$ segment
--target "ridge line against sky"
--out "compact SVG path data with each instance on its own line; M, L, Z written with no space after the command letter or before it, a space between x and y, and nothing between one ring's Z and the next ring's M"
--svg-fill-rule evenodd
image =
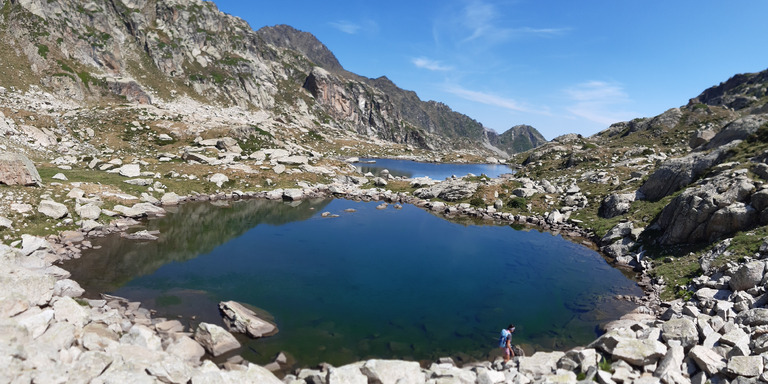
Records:
M334 53L344 68L360 75L373 78L385 76L403 89L415 91L421 99L439 101L499 132L519 124L533 125L548 139L567 133L592 135L616 122L657 115L668 109L686 104L690 98L738 73L762 71L768 67L768 50L764 49L768 28L763 16L768 14L768 3L737 0L732 2L679 0L672 2L581 1L471 0L365 2L342 0L320 4L307 0L286 0L274 2L240 2L232 0L214 0L220 10L245 19L253 29L280 24L286 24L314 35Z

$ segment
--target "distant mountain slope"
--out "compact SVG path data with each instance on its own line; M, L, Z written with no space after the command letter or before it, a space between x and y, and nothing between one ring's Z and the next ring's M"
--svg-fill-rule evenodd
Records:
M490 140L491 144L511 154L523 152L533 148L539 147L547 142L540 132L533 127L528 125L516 125L503 133Z
M265 27L255 31L242 19L220 12L213 3L196 0L97 0L86 3L76 0L5 0L0 11L0 54L7 67L15 69L0 71L2 84L23 88L33 85L84 103L125 102L152 103L155 99L169 101L184 95L215 106L236 106L267 112L282 124L322 131L331 135L357 135L366 138L376 138L433 150L466 149L484 153L513 152L525 146L507 146L503 151L494 147L482 124L439 103L421 101L414 92L402 90L385 77L369 79L345 71L332 52L312 35L285 25Z

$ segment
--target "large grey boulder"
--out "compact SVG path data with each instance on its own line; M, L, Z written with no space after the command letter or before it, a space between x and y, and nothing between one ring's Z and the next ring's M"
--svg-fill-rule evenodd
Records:
M761 375L764 370L763 356L733 356L727 361L726 371L734 376L749 377L755 377Z
M752 206L745 204L756 187L749 178L742 175L734 177L727 175L720 175L707 180L697 187L689 188L671 201L662 211L657 222L662 232L659 238L660 243L667 245L686 243L709 242L728 234L751 227L757 222L758 214Z
M44 200L40 202L38 207L38 211L44 215L56 219L60 219L66 217L69 213L68 208L63 204L56 202L52 200Z
M664 197L669 195L682 188L689 185L705 173L713 166L719 163L726 154L726 150L716 150L709 153L704 153L696 152L680 158L669 159L658 168L638 190L645 200L656 201Z
M209 181L217 185L217 187L221 187L223 184L229 181L229 179L226 175L219 173L215 173L209 177Z
M22 154L6 152L0 152L0 184L10 185L37 186L42 184L41 178L37 170L32 162L27 157Z
M375 359L366 361L359 370L368 378L369 383L393 384L402 383L424 383L426 380L426 376L422 371L418 362L413 362L393 360L379 360Z
M519 371L524 374L534 377L540 377L544 375L548 375L557 371L557 363L565 354L564 352L556 351L554 352L537 352L529 357L519 357Z
M165 355L162 359L153 363L146 369L149 374L155 377L164 383L173 383L184 384L190 381L192 374L191 367L184 361L178 357Z
M241 347L241 345L234 336L223 328L216 325L202 322L199 325L195 333L194 338L199 343L213 356L218 356Z
M79 382L87 383L101 374L113 362L114 358L109 354L99 351L84 351L77 359L72 366L69 371L70 378L77 378Z
M605 218L610 218L622 215L628 212L631 206L632 202L634 202L636 197L636 193L628 193L624 194L612 194L603 199L598 210L598 216Z
M653 374L653 376L658 378L667 383L672 382L678 382L673 379L682 375L681 367L685 356L684 348L678 343L672 342L666 354L659 362L656 369Z
M70 297L61 297L56 300L53 306L55 319L58 321L66 321L80 328L84 327L90 320L89 317L90 311L82 306Z
M662 336L665 342L669 343L672 339L678 341L685 350L689 349L698 344L699 340L699 335L696 324L688 318L680 318L676 319L672 319L666 322L662 326Z
M242 149L236 140L230 137L224 137L216 140L215 146L219 149L223 151L233 153L238 153L236 154L242 153Z
M204 348L200 344L189 337L183 335L178 337L166 348L166 352L187 361L194 363L199 363L200 359L204 356L205 352Z
M273 324L266 321L260 318L251 310L239 303L234 301L228 301L219 303L219 308L224 317L224 321L230 331L235 332L243 333L253 338L256 338L273 335L278 332L277 327Z
M414 195L420 198L424 199L439 198L448 201L456 201L470 198L478 189L478 183L466 181L462 179L451 179L432 186L418 189L419 190L414 191Z
M754 261L740 265L732 274L729 283L732 291L747 290L761 283L765 270L765 262L761 261Z
M644 339L620 338L618 343L612 353L613 357L624 361L635 366L643 366L656 363L662 357L666 354L667 348L664 344L656 340Z
M759 115L747 115L732 122L727 125L707 144L706 148L717 148L737 140L744 140L748 138L753 134L764 124L768 121L768 115L764 114Z
M749 326L757 326L768 325L768 308L754 308L741 312L736 316L735 321L737 324L741 324Z
M608 244L620 239L630 236L633 232L634 228L634 224L631 222L624 222L617 224L608 231L601 239L601 244Z
M364 362L357 362L336 368L332 367L328 370L328 383L359 384L368 384L368 377L361 372L361 368L364 364Z
M137 177L141 175L140 165L138 164L127 164L120 167L118 173L122 176L126 177L133 178Z
M75 207L75 211L82 219L91 220L95 220L99 218L101 214L101 208L97 205L93 203L89 203L84 205Z
M700 369L710 376L712 376L719 373L726 368L726 363L725 359L712 349L698 345L692 348L688 355L696 364Z
M160 199L160 204L164 206L171 206L178 205L181 200L180 196L174 192L168 192L163 195Z

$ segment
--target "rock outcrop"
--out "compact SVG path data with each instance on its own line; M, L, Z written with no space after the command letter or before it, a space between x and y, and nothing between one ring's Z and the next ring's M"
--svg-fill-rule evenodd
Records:
M36 186L42 183L39 173L33 163L25 156L21 154L8 152L2 152L0 155L0 184L11 185Z
M725 235L749 228L757 223L760 213L749 203L750 197L755 191L754 181L743 175L724 174L706 180L698 186L689 188L675 198L664 208L659 216L657 223L662 232L658 242L662 244L674 244L704 242L710 242Z

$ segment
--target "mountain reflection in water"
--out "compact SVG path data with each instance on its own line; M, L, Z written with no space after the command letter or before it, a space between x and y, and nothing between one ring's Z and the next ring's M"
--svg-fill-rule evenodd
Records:
M249 360L264 364L282 350L305 367L325 361L337 365L368 358L398 358L424 360L451 355L463 359L482 359L495 350L497 331L512 321L518 326L515 342L537 349L560 349L585 344L596 337L598 324L618 318L634 306L613 298L618 294L641 295L635 283L607 264L597 252L549 233L518 230L508 226L453 223L409 204L397 209L376 210L377 202L366 203L336 199L292 203L258 200L234 202L223 208L206 203L181 204L176 213L146 222L144 229L161 231L159 240L151 242L128 240L115 235L93 241L104 248L83 253L83 257L64 266L89 293L107 292L135 300L169 318L180 316L189 327L203 321L221 324L217 302L231 299L261 308L273 316L281 332L271 337L248 342L240 353ZM322 211L340 215L336 218L321 218Z

